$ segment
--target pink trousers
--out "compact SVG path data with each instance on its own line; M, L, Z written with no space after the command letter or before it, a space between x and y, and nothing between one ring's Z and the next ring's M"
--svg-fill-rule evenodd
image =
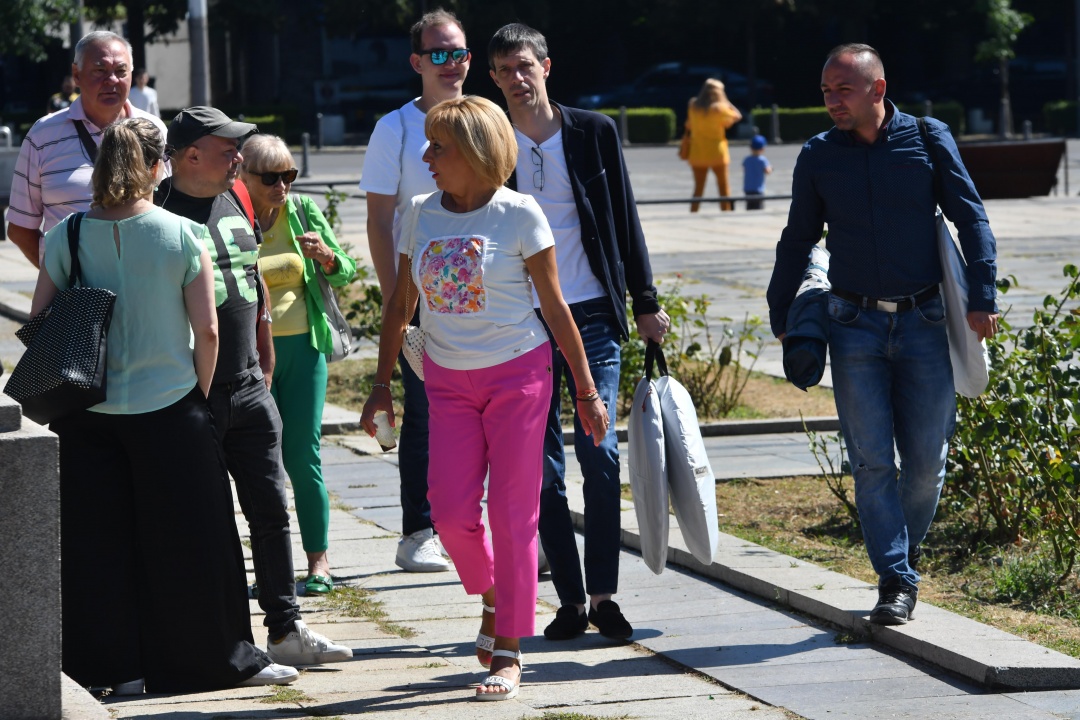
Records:
M537 528L542 472L543 439L552 393L551 346L547 342L522 356L496 366L466 371L442 368L424 355L425 386L429 401L429 449L428 496L433 524L452 559L467 594L481 594L496 586L496 634L505 637L526 637L534 634L537 587ZM490 537L483 524L481 505L487 475Z

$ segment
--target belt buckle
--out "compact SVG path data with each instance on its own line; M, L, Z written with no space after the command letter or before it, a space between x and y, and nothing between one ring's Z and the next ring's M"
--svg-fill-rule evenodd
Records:
M894 301L876 300L876 309L883 312L894 313L898 312L899 302Z

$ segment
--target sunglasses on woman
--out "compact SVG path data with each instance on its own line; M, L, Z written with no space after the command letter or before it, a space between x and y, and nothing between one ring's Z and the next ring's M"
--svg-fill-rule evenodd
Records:
M446 63L448 59L453 59L454 62L460 64L466 61L470 54L469 48L459 48L451 50L441 49L422 50L418 55L430 55L431 62L435 65L442 65Z
M279 179L287 185L291 184L295 180L298 175L298 171L295 167L288 170L279 172L268 172L256 173L260 178L263 185L272 187L278 183Z

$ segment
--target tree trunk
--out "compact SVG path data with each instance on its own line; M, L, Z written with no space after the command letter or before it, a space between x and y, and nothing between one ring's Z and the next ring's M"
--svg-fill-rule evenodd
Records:
M127 25L128 39L132 47L132 56L133 66L132 70L146 67L145 28L145 11L144 0L130 0L126 3L127 13Z
M1005 138L1010 138L1013 134L1013 126L1009 88L1009 79L1008 58L999 58L999 71L1001 87L1000 108L999 133L1000 137Z

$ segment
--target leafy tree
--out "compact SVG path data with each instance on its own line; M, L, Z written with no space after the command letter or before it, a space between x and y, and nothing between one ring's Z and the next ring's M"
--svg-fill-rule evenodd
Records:
M39 63L45 61L48 56L48 41L51 33L55 33L61 30L63 26L74 21L77 17L72 0L3 0L0 4L0 46L0 55L5 54L20 56Z
M146 44L165 36L175 33L187 16L188 8L188 0L129 0L119 3L114 0L84 0L86 16L93 22L102 24L126 19L128 28L128 40L132 46L133 63L135 67L146 67Z
M999 66L1002 113L999 131L1002 136L1006 137L1012 134L1012 116L1009 89L1009 61L1015 57L1015 46L1019 33L1033 22L1033 17L1029 14L1017 11L1011 5L1011 0L985 0L982 6L986 14L988 37L976 47L976 61L996 61Z

